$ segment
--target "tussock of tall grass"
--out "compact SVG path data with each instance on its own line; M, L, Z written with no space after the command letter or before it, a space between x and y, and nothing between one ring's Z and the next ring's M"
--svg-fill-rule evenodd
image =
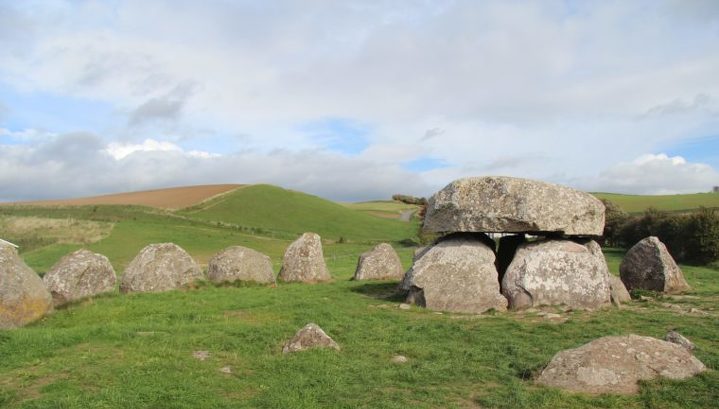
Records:
M98 242L109 235L114 225L113 223L82 220L71 218L59 219L53 218L10 216L8 217L0 217L0 236L11 238L20 237L26 240L35 238L45 242L53 242L63 244L88 244Z

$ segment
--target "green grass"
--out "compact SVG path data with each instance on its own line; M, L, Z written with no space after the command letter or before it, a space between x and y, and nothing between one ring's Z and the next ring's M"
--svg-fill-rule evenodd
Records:
M403 203L398 201L385 200L387 201L372 201L352 203L343 203L341 204L351 209L361 211L376 216L395 219L399 218L401 213L405 211L417 211L420 206Z
M204 282L194 288L157 294L109 295L76 303L26 327L0 333L0 408L333 408L711 408L719 401L719 269L681 266L693 290L685 297L658 296L595 312L568 312L566 323L552 323L535 314L503 313L478 315L440 314L414 307L407 311L397 309L396 282L350 282L359 255L377 240L390 241L399 252L405 267L409 267L416 225L383 219L309 196L260 186L256 198L229 196L228 201L178 214L138 207L110 206L63 208L0 208L0 216L13 215L100 221L114 223L110 235L88 247L107 255L119 273L141 247L151 242L174 241L203 263L214 253L229 245L242 244L270 255L277 273L284 250L299 231L312 230L325 234L324 253L334 281L317 285L279 283L275 288L250 285L216 286ZM686 381L661 380L643 383L637 396L592 396L568 393L535 385L531 379L558 352L606 335L636 334L660 337L674 327L698 345L696 355L711 371ZM343 347L340 352L316 350L285 356L281 352L282 344L307 322L316 322ZM23 252L24 259L38 271L45 271L63 255L83 244L58 242ZM260 209L281 197L285 213L296 217L287 229ZM609 267L616 275L623 252L609 248L606 252ZM207 350L212 355L205 362L192 358L192 351ZM395 353L409 357L408 364L396 365L389 362ZM233 370L229 375L218 370L227 365ZM709 315L686 312L697 307Z
M629 195L606 193L593 193L593 195L601 199L606 199L615 203L628 213L637 213L642 212L651 207L665 211L674 211L678 212L696 209L703 207L719 207L719 193L703 193L689 194L667 195Z

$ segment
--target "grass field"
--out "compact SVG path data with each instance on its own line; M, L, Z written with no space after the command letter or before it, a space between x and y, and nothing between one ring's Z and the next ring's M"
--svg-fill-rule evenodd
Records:
M372 201L353 203L341 203L345 206L351 209L361 211L376 216L392 219L398 219L402 213L406 211L417 211L420 206L403 203L396 201L391 201L387 200L385 201Z
M86 221L113 225L109 235L87 246L108 256L119 273L140 248L149 242L176 241L202 263L225 246L240 244L268 253L278 271L284 249L302 228L325 232L325 257L335 281L324 284L280 284L275 287L198 285L190 289L157 294L109 295L71 305L27 327L0 333L0 408L560 408L713 408L719 400L719 270L684 266L685 276L694 289L685 297L657 297L595 312L557 311L566 321L550 321L534 313L439 314L413 307L407 311L399 309L394 282L350 282L358 256L377 240L392 241L406 268L410 264L417 224L377 218L363 211L329 204L315 197L260 186L255 197L231 194L223 201L179 213L131 206L93 206L60 208L0 207L0 220L12 217ZM696 354L711 370L687 381L662 380L644 383L638 396L570 394L535 385L531 379L557 352L606 335L635 334L663 337L668 329L676 329L697 344ZM285 356L281 353L282 344L307 322L316 322L343 347L340 352L317 350ZM59 239L24 249L22 256L36 271L44 272L64 254L84 245ZM276 201L280 201L286 214L307 218L285 226L260 209ZM609 249L606 253L610 268L616 273L623 252ZM410 362L400 365L389 363L392 355L406 355ZM203 362L192 357L193 351L209 351L210 357ZM229 366L230 374L219 370Z
M628 213L637 213L642 212L651 207L665 211L679 212L706 207L712 208L719 207L719 193L705 193L650 196L652 195L629 195L606 193L593 193L593 195L601 199L606 199L615 203Z

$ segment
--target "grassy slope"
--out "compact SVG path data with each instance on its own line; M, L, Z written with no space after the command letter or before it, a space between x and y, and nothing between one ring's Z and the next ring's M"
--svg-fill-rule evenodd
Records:
M372 201L352 203L343 203L341 204L353 210L357 210L376 216L398 219L403 211L407 211L410 210L415 211L419 209L419 206L404 203L397 201Z
M324 238L336 240L341 237L358 241L399 240L412 236L416 230L416 224L378 218L318 197L269 185L249 186L197 207L184 210L180 213L192 218L211 221L219 221L271 231L286 232L296 234L313 230Z
M629 195L606 193L592 193L596 197L609 200L615 203L626 211L631 213L642 212L648 208L653 207L660 210L669 211L681 211L695 209L702 207L719 207L719 193L705 193L674 195L660 195L656 196L642 195Z

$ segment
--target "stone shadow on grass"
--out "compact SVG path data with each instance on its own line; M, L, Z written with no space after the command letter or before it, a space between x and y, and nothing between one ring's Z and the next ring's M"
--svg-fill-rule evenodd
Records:
M406 298L406 293L399 289L399 283L394 281L389 282L369 282L352 288L351 291L380 300L394 302L403 302Z

